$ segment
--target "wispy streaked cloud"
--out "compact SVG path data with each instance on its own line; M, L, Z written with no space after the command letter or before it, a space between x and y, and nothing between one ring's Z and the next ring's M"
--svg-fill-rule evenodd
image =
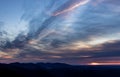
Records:
M40 62L38 61L47 62L63 62L75 64L80 64L95 63L95 60L98 60L101 64L102 60L103 62L108 61L112 58L114 59L112 60L119 59L114 62L116 62L119 60L120 52L119 54L120 48L120 33L119 35L120 31L119 32L120 26L119 27L120 17L120 10L119 12L120 6L120 1L116 0L63 0L31 0L27 0L25 1L23 0L24 4L22 5L23 7L22 15L19 22L16 26L11 26L7 25L2 22L0 22L0 57L3 59L0 59L1 62L21 62L22 59L24 63L25 62ZM104 58L108 58L108 59L104 59Z

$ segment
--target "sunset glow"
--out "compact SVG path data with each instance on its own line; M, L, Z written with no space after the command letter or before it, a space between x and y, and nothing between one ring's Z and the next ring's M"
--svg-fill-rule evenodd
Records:
M65 63L79 65L120 65L120 10L120 0L0 0L0 62L2 63L25 62L34 62L32 63L41 62L49 62L53 63L56 62L61 63Z

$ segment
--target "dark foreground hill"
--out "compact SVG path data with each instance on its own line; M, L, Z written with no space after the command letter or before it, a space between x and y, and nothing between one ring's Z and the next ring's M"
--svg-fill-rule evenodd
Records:
M120 77L120 66L74 66L65 64L57 63L39 63L35 64L29 63L23 64L25 63L13 63L11 64L0 64L0 77Z

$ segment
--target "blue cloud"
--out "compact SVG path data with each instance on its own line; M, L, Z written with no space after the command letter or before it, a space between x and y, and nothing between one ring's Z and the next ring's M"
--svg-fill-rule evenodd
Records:
M100 44L100 46L102 45L103 47L97 47L102 50L98 51L100 50L93 50L97 48L96 46L94 49L94 45L91 49L86 48L86 49L71 50L70 47L73 46L73 47L77 45L73 45L78 42L82 42L87 43L93 39L90 38L97 38L94 40L99 40L99 37L107 39L117 38L117 40L119 40L118 37L120 37L118 34L120 28L119 24L120 20L120 14L119 7L120 9L119 3L120 1L116 0L101 0L103 1L97 0L91 0L87 3L78 7L58 15L53 15L60 12L61 12L74 6L78 3L82 2L84 0L56 0L58 1L50 0L26 0L23 7L24 7L24 12L20 19L21 21L21 25L19 24L18 26L24 26L22 27L18 27L21 29L17 30L14 30L14 40L10 41L7 42L4 47L2 47L0 52L6 51L9 49L16 49L16 47L19 51L19 53L14 56L14 58L21 59L21 58L25 58L29 60L28 58L32 59L33 58L37 60L40 58L44 61L55 61L59 60L64 62L70 60L74 62L78 61L79 59L81 60L83 59L87 61L88 57L91 58L95 58L112 57L119 56L119 45L119 41L116 42L111 44L111 43ZM3 24L4 23L0 22L0 29ZM9 39L12 37L7 35ZM111 50L107 49L109 48L113 48ZM106 56L108 55L110 50L110 55ZM66 47L69 49L64 49ZM10 30L11 33L13 31L11 30ZM114 54L113 50L114 51L116 52ZM9 31L5 32L9 33ZM14 29L16 28L15 26Z

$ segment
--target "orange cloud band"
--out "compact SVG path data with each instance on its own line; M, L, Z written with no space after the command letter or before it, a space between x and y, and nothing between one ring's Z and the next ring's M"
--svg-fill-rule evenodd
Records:
M68 12L73 10L76 9L76 8L86 4L90 1L88 0L83 0L85 1L80 1L80 2L73 5L62 11L54 13L53 16L55 16Z

